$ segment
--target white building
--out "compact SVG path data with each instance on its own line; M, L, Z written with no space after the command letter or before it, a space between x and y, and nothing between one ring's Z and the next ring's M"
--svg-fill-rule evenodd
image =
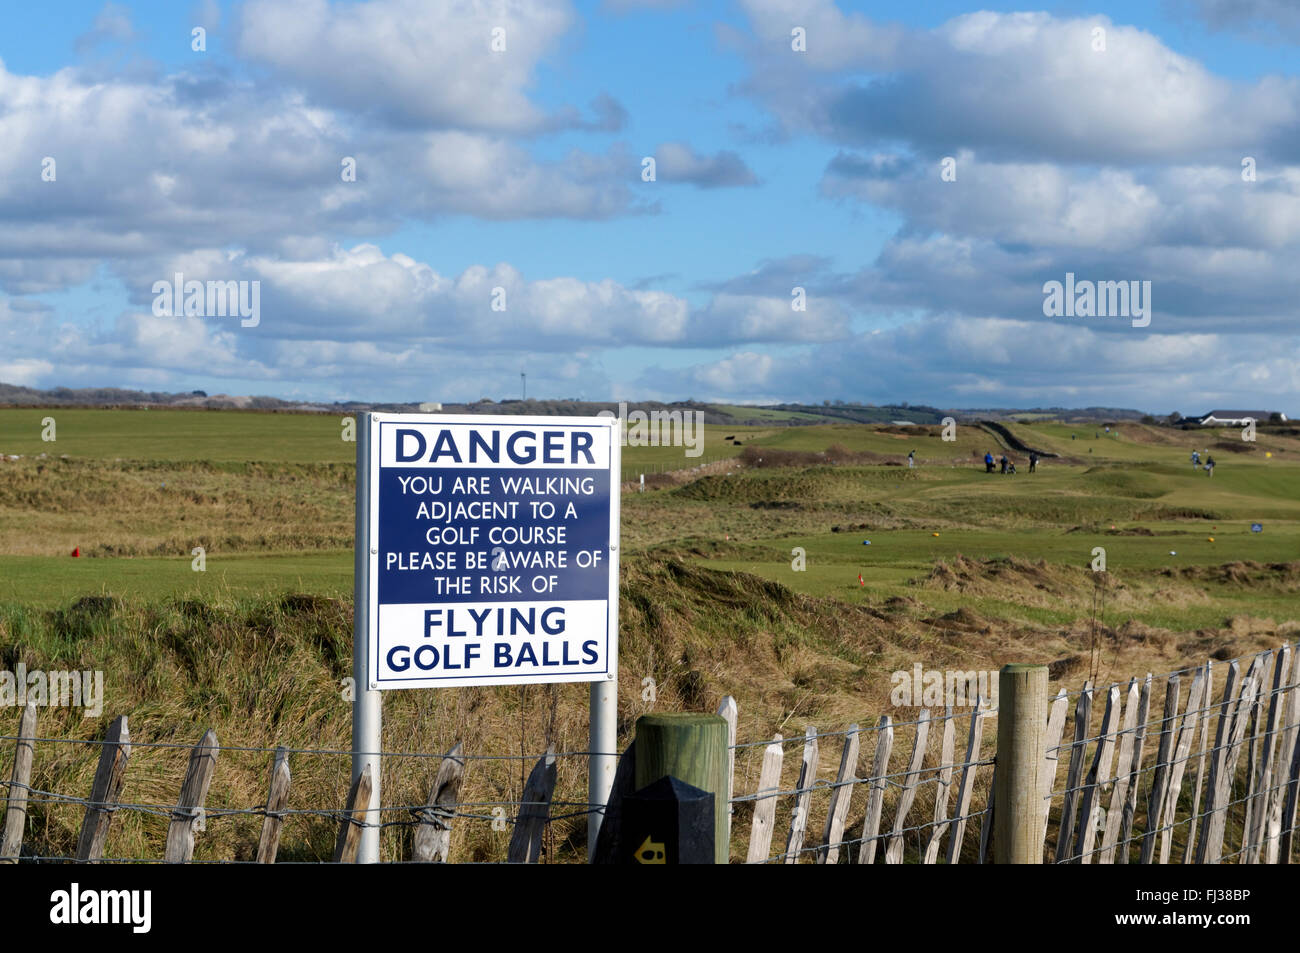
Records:
M1222 410L1214 410L1200 420L1200 426L1245 426L1248 420L1253 420L1257 423L1265 423L1269 421L1272 412L1264 411ZM1283 422L1287 421L1286 414L1279 414Z
M424 413L434 413L441 412L443 408L441 402L423 402L418 405L419 412Z

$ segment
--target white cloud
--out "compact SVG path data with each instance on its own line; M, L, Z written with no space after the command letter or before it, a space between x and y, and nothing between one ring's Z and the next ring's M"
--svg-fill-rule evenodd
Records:
M1046 158L1066 163L1097 162L1119 164L1166 160L1185 162L1199 157L1239 153L1244 144L1295 155L1292 130L1300 112L1300 84L1293 78L1268 77L1247 84L1212 74L1201 63L1173 51L1152 33L1099 16L1064 19L1045 13L972 13L954 18L933 30L888 31L859 15L844 17L828 2L813 3L802 18L825 24L809 35L809 55L794 53L776 40L801 18L799 3L750 0L744 4L755 36L745 47L754 71L745 86L766 104L789 132L810 130L838 142L862 145L901 141L927 156L949 155L962 148L1029 161ZM1093 49L1095 29L1105 31L1105 52ZM840 37L857 34L865 38L855 46L841 43ZM830 47L824 54L811 55L819 38Z
M159 258L134 273L137 304L151 302L153 281L173 281L175 273L195 281L260 281L262 322L246 347L261 347L272 339L353 341L391 339L432 342L455 351L532 349L542 353L566 353L577 347L655 346L693 348L748 342L806 342L830 340L847 330L847 316L839 302L809 293L806 312L793 311L790 294L737 294L721 290L702 307L693 308L687 300L663 290L631 288L611 279L583 280L568 276L530 279L510 264L474 265L454 276L441 274L430 265L400 253L388 255L371 243L350 248L304 249L316 253L292 260L281 256L233 254L224 250L206 249ZM494 301L504 302L504 310L493 309Z
M431 3L424 0L366 0L357 4L322 0L249 0L241 10L237 45L242 56L266 64L325 103L361 113L371 112L405 123L496 132L537 132L555 121L525 96L536 68L576 19L569 3L534 0L453 0ZM493 30L503 30L505 52L492 51Z
M1000 319L932 319L859 335L810 350L769 355L746 351L681 369L650 368L639 383L662 394L694 393L697 397L757 400L775 393L787 399L819 400L830 397L880 402L905 398L938 406L1125 406L1166 413L1176 409L1189 415L1216 403L1258 403L1260 393L1269 394L1268 402L1286 407L1300 398L1300 343L1293 339L1262 349L1257 339L1221 334L1154 335L1097 333L1089 328Z
M559 160L537 160L521 147L499 137L460 130L377 132L358 142L344 117L306 105L294 96L223 82L197 99L183 77L170 77L154 85L124 78L91 83L69 68L47 77L19 76L0 67L0 220L0 285L27 294L84 282L100 262L109 261L130 272L141 260L180 249L232 245L259 252L280 250L328 233L375 234L409 220L434 220L454 213L499 220L554 217L597 220L636 211L631 200L636 164L620 149L596 156L575 150ZM357 181L342 181L343 157L356 158ZM42 181L41 157L55 159L55 181Z

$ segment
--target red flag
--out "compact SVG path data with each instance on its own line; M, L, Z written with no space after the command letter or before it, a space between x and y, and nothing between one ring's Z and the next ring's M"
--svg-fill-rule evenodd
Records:
M72 557L80 557L79 547L75 547L71 554Z
M865 583L861 574L859 572L858 576L858 580L861 587L865 585Z

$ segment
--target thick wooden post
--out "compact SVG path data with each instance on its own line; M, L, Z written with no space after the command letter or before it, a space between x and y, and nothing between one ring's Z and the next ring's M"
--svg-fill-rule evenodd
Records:
M31 772L32 768L37 711L34 703L29 701L21 718L11 779L7 794L8 807L6 812L3 833L0 837L0 863L18 863L25 824Z
M726 864L729 853L726 837L729 806L727 799L728 723L718 715L687 713L644 714L636 722L635 784L637 791L667 775L713 794L715 799L715 863Z
M1045 747L1048 671L1045 665L1009 664L1000 671L994 824L994 862L1001 864L1041 864L1042 776L1045 769Z

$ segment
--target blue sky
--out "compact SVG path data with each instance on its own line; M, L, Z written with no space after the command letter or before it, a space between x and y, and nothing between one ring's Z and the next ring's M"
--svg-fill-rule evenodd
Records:
M0 381L37 386L117 386L333 399L470 399L514 395L525 370L533 397L907 401L945 406L1107 405L1189 413L1215 406L1300 410L1300 347L1293 262L1300 238L1300 87L1294 68L1300 13L1273 0L1168 0L1078 4L839 3L790 0L425 3L414 0L271 0L110 3L73 2L8 10L0 55ZM1043 284L1072 274L1095 281L1151 281L1151 324L1139 328L1126 316L1054 317L1043 314ZM223 316L155 314L153 284L180 271L190 280L259 282L257 326ZM357 158L357 182L340 180L342 157ZM505 50L488 49L492 28L505 30ZM206 28L206 50L190 48L194 27ZM642 181L645 156L657 160L656 181ZM793 288L804 288L807 310L791 309ZM58 163L54 181L41 180L46 156ZM955 160L955 182L939 175L945 157ZM805 31L806 50L790 48L794 28Z

